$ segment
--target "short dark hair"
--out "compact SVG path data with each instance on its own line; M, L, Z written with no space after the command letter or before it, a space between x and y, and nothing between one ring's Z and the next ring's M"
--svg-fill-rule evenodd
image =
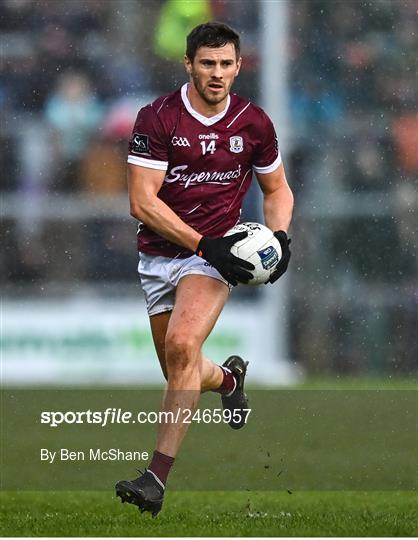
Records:
M240 38L237 32L227 25L219 22L209 22L200 25L194 28L187 37L187 43L186 54L190 61L193 62L197 49L201 47L208 47L215 48L222 47L229 43L234 44L237 59L240 55Z

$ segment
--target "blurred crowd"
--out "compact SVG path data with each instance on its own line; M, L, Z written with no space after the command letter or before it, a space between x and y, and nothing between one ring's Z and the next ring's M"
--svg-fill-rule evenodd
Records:
M416 150L418 123L418 60L417 5L413 0L398 1L378 0L371 2L331 2L310 0L292 4L292 32L290 48L292 76L292 120L297 126L296 136L303 156L309 156L311 149L318 148L318 138L332 139L332 151L341 171L337 178L341 189L353 191L381 190L396 183L394 176L403 182L410 182L416 178L418 170L418 154ZM302 140L306 145L306 150L301 144ZM351 152L346 151L349 143Z
M290 156L291 180L301 206L294 234L299 260L293 275L292 331L295 358L303 357L312 370L322 373L328 369L349 373L386 369L392 372L407 373L417 369L418 345L415 334L418 323L418 267L417 258L418 218L418 20L417 3L413 1L331 2L311 0L291 3L292 29L290 46L291 60L291 119L295 127L293 151Z
M297 211L294 230L295 258L291 283L292 355L314 371L327 369L352 372L360 369L366 355L371 369L383 363L373 339L386 341L385 367L406 371L416 365L418 353L415 337L418 297L416 250L416 227L418 159L418 24L415 0L359 2L300 0L289 3L290 15L289 43L291 143L286 160L288 175L296 195ZM51 282L135 281L135 226L127 215L90 215L82 210L81 200L126 198L125 169L127 142L137 110L156 96L171 91L186 79L181 62L185 36L194 25L209 19L224 20L242 33L244 68L235 90L257 101L260 64L258 50L260 27L258 3L211 0L3 0L0 4L0 30L2 45L0 76L2 194L6 200L4 256L0 264L2 282L12 284L11 294L31 284L36 291ZM346 209L344 194L354 195L354 212ZM358 339L371 333L366 350ZM67 218L61 217L65 205ZM373 292L377 300L366 297Z

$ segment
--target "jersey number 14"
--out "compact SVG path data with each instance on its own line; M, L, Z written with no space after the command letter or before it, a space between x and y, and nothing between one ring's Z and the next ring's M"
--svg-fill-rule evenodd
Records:
M208 153L212 154L215 152L216 148L215 144L215 140L211 140L207 145L206 141L202 141L200 142L202 149L202 155L204 155Z

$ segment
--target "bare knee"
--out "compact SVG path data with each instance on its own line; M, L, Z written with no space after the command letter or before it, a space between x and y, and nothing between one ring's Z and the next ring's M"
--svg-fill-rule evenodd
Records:
M172 373L182 372L193 369L198 365L199 353L201 345L195 338L195 337L186 332L175 331L167 333L165 344L166 358L166 365L168 377Z

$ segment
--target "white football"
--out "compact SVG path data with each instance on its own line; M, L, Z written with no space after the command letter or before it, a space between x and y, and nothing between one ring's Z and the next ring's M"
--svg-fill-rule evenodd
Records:
M255 270L250 271L254 277L246 285L254 286L267 282L282 256L280 243L269 228L261 224L252 222L246 222L237 225L230 229L224 236L228 236L240 232L247 232L248 236L234 244L231 249L232 254L251 263L255 266Z

